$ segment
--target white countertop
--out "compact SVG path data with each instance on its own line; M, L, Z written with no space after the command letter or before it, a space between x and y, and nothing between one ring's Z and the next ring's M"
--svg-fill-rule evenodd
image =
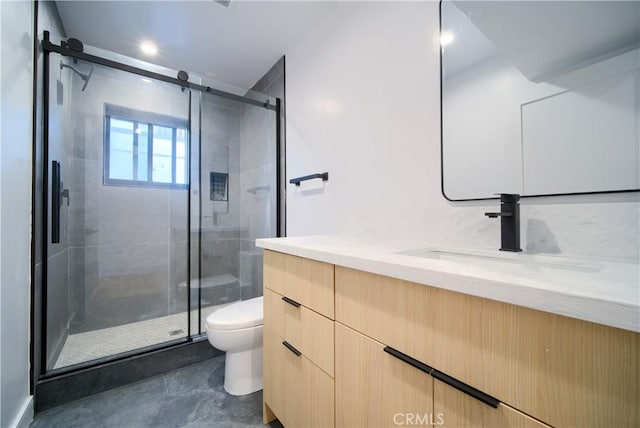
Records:
M493 253L485 250L475 250L481 263L465 263L453 257L449 261L397 253L401 252L422 254L429 250L395 244L373 243L353 238L330 236L309 236L265 239L255 240L258 247L355 269L526 307L628 330L640 332L640 266L637 261L587 258L571 259L558 256L533 256L520 253L505 254L495 250L495 257L504 258L510 263L491 263ZM556 269L556 261L567 269Z

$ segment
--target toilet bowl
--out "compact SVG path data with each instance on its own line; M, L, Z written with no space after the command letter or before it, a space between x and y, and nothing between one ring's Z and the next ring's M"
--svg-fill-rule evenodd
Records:
M263 296L234 303L211 313L207 318L206 325L207 336L211 345L220 350L226 352L224 389L232 395L245 395L259 390L263 388L262 367L263 327Z

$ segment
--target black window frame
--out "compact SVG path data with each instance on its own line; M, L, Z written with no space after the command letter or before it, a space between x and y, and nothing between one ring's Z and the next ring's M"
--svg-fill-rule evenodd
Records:
M104 129L103 146L104 150L103 161L103 184L109 186L179 189L188 189L190 180L189 121L181 118L133 109L105 103L104 108ZM138 157L137 144L138 134L134 132L133 151L133 171L134 179L115 179L109 177L110 167L110 122L112 118L132 122L135 130L139 124L149 124L149 146L147 156L147 180L137 180ZM171 182L153 182L153 125L172 129ZM185 183L176 183L177 155L176 157L177 135L177 129L185 129Z

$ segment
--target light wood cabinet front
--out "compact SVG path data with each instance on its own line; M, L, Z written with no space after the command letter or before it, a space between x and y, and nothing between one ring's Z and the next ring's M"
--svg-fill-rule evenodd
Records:
M406 421L436 422L433 412L433 377L411 366L384 352L384 345L336 322L335 332L336 342L336 427L392 427L402 425L412 425Z
M280 336L290 343L328 374L334 377L334 322L323 316L301 305L297 307L283 300L284 296L265 288L264 293L264 323L269 326Z
M305 427L320 427L325 428L334 426L334 297L334 265L271 251L264 251L264 364L263 420L266 424L277 417L286 428Z
M325 428L334 426L334 380L311 362L303 355L296 355L282 344L283 339L270 329L264 329L264 402L286 428L306 427L318 427Z
M513 305L319 262L272 251L265 251L264 280L265 311L264 326L264 421L268 422L276 417L287 427L376 427L420 425L459 427L636 427L640 426L640 334ZM496 409L475 399L486 394L500 401ZM282 344L285 339L303 354L297 356Z
M263 401L273 413L268 414L264 408L263 422L267 423L278 417L284 425L285 423L288 404L287 394L291 391L287 378L287 367L290 363L292 356L287 354L283 348L275 333L265 325L263 332Z
M381 342L393 347L514 407L554 426L596 426L639 427L640 334L517 306L336 266L336 320Z
M264 267L263 278L264 286L282 295L286 296L311 309L329 318L334 320L334 265L271 251L264 251Z
M549 426L534 419L502 403L496 408L491 407L453 388L434 378L434 412L438 421L443 422L438 426L454 428L549 428Z

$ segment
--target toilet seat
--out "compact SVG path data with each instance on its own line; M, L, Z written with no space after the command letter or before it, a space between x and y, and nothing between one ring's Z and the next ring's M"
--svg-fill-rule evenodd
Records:
M263 296L243 301L237 302L215 311L206 318L206 330L230 330L243 329L263 325Z

